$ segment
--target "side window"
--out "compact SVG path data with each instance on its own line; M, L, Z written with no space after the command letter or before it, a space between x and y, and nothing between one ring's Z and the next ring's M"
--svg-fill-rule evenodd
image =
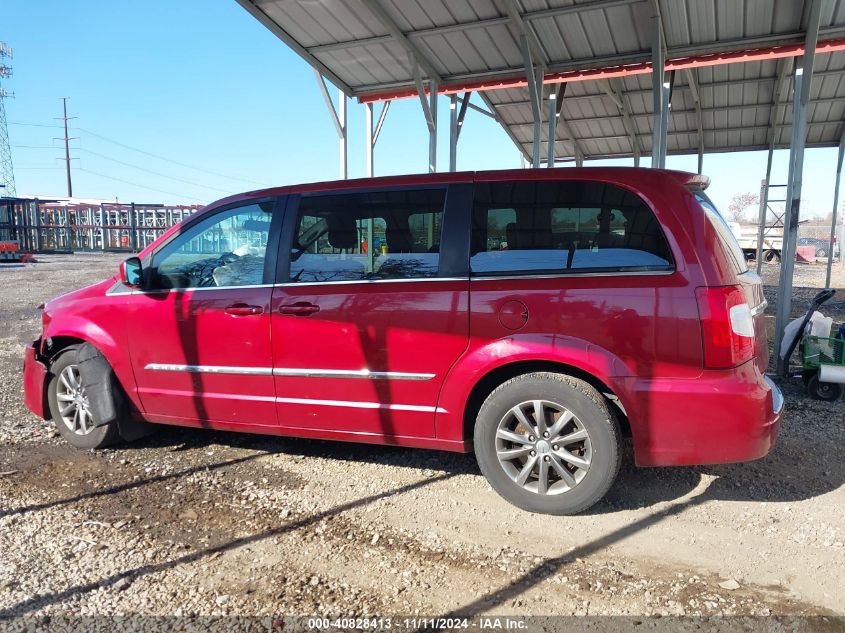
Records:
M664 236L655 216L638 196L621 188L602 183L583 181L561 181L536 182L525 181L506 183L479 183L475 185L472 235L471 270L473 274L564 273L568 272L673 270L673 262Z
M300 202L291 251L290 282L360 281L374 279L401 279L434 277L438 276L440 240L445 191L441 189L426 189L306 196Z
M273 202L268 202L229 209L212 215L199 221L171 241L155 254L151 265L152 285L157 288L225 287L262 284Z

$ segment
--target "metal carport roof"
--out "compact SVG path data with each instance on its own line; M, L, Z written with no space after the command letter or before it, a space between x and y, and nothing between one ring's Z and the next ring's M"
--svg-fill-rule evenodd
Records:
M795 57L802 53L811 2L800 0L328 0L237 0L246 9L348 95L363 101L386 100L417 94L414 71L417 66L422 80L435 80L440 95L476 89L525 156L531 158L534 119L521 38L525 34L535 63L542 66L546 95L565 84L554 152L557 159L644 155L651 153L654 111L651 68L655 14L662 30L667 71L675 69L668 126L667 153L735 151L789 146L792 105L790 99ZM845 111L845 40L845 0L829 0L822 9L808 120L808 147L836 146L840 139ZM547 157L548 124L541 124L542 157ZM541 120L548 122L548 112L544 106Z
M697 153L700 173L705 152L770 150L761 209L757 259L759 266L773 149L790 147L784 242L776 327L779 342L790 314L791 290L801 193L804 148L840 145L837 190L845 152L845 0L237 0L241 5L314 67L341 141L341 177L346 175L346 98L334 106L321 77L327 78L347 95L366 103L367 173L372 176L372 151L391 99L418 96L429 130L429 171L437 171L437 94L450 94L450 171L456 168L457 143L466 107L478 108L496 119L534 167L563 160L633 156L637 166L642 155L651 154L653 166L664 167L668 153ZM374 101L387 101L377 124L373 126ZM490 111L470 104L470 92L478 92ZM785 372L788 364L778 358L778 372Z

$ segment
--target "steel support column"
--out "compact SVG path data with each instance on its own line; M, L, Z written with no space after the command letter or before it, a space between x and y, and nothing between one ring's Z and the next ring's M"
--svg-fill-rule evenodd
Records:
M557 98L557 94L555 90L551 90L548 99L548 129L547 152L547 167L552 169L555 165L555 154L556 134L557 112L556 106Z
M845 253L843 253L843 249L845 249L845 223L840 223L839 228L838 244L840 245L840 270L845 274Z
M452 172L456 171L457 153L458 127L458 110L457 103L458 95L455 93L450 95L450 129L449 162L449 171Z
M368 102L365 106L365 165L367 177L373 177L374 173L374 168L373 153L374 147L373 124L373 104Z
M41 251L43 247L42 240L42 223L40 211L37 200L31 204L31 207L34 211L34 221L36 232L34 241L37 251ZM9 208L10 216L10 220L14 221L15 216L14 213L14 209L11 205ZM15 235L11 235L12 239L14 239ZM23 210L27 209L24 205ZM25 213L23 217L27 217Z
M429 173L435 173L437 169L437 82L433 80L430 82L429 107L429 114L430 118L429 127Z
M434 79L430 80L428 97L423 82L419 66L414 65L412 71L423 113L429 132L429 173L436 173L436 152L437 130L437 83Z
M365 160L366 176L371 178L374 174L374 150L380 134L383 124L391 103L391 101L386 101L383 105L378 119L374 127L374 120L373 103L365 103Z
M339 136L339 148L340 178L345 180L348 176L348 168L347 121L347 110L346 95L342 90L338 90L338 116L342 132Z
M338 102L338 107L336 108L329 95L324 77L319 72L315 70L315 74L320 91L323 98L339 139L339 171L341 179L346 179L348 167L347 140L346 96L342 90L339 91Z
M452 172L457 171L457 145L467 110L470 106L469 102L471 93L465 92L463 99L459 98L457 93L450 95L450 163L449 170ZM457 107L460 101L460 108Z
M826 269L825 288L831 287L831 277L834 252L836 226L839 202L839 194L840 190L841 174L843 166L843 158L845 158L845 130L840 139L836 174L834 192L834 198L832 208L832 216L828 252L828 259ZM840 258L843 256L840 251Z
M785 376L788 370L788 359L782 359L780 353L784 330L791 317L793 277L800 210L804 154L807 132L807 107L810 97L810 89L823 0L812 0L805 41L805 53L802 60L802 66L795 71L792 131L784 224L784 233L779 284L777 299L776 334L776 342L775 346L778 375Z
M652 81L653 103L653 126L652 149L652 167L660 167L660 158L663 153L663 145L666 139L666 131L663 127L663 116L665 91L664 86L664 52L660 14L652 16L653 37L652 44Z
M128 213L129 237L130 248L133 253L138 252L138 239L137 218L135 204L133 201L130 205Z
M103 250L105 250L107 242L108 233L108 229L106 229L107 222L106 217L106 212L104 207L101 203L99 213L100 229L99 227L100 247Z
M540 138L541 116L542 85L542 69L535 67L527 35L524 32L520 37L520 41L528 86L530 103L531 103L533 123L532 160L532 167L537 168L540 166ZM541 80L538 83L538 74Z
M669 114L674 85L674 71L670 71L664 75L665 79L662 85L663 95L662 99L661 122L661 139L658 166L663 170L666 166L666 160L668 149L668 130Z

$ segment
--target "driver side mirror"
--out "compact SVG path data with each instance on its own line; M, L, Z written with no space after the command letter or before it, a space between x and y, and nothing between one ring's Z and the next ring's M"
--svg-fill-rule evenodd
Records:
M142 270L142 265L141 260L137 257L131 257L122 262L119 267L119 278L122 284L134 289L141 288L143 279Z

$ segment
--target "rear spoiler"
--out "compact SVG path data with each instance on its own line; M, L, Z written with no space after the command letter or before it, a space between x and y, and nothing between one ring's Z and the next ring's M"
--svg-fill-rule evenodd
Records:
M686 181L685 185L691 189L695 189L706 190L709 186L711 181L709 176L702 175L695 175L694 177Z
M667 173L676 179L683 185L689 189L693 189L706 190L710 184L710 179L708 176L686 172L667 170Z

